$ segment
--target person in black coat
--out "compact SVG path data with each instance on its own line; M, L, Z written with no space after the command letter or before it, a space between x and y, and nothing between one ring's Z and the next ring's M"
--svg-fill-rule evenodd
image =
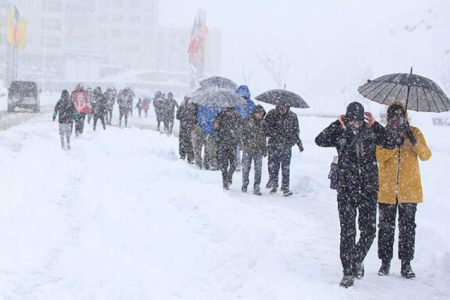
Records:
M362 105L356 101L348 105L345 116L341 116L318 135L315 140L317 145L323 147L336 147L338 154L337 179L337 198L341 230L340 237L340 256L343 269L343 278L340 284L344 287L352 286L355 278L362 278L364 274L363 261L369 250L376 235L376 217L378 182L378 169L376 157L376 145L388 148L395 148L395 141L391 139L383 126L377 122L369 112L365 113ZM360 232L360 237L357 243L356 239L357 232L356 225L356 219L358 211L358 225Z
M59 128L59 133L61 141L61 145L62 149L65 149L65 137L67 142L67 149L70 149L70 138L72 130L73 120L76 114L74 105L73 101L71 101L69 92L67 90L63 90L61 96L56 105L54 109L53 120L54 122L58 114Z
M222 173L223 185L224 189L228 190L232 182L232 178L233 174L236 169L236 153L239 140L238 129L240 124L241 118L234 108L227 108L218 115L214 121L214 128L218 133L218 163Z
M94 119L93 128L94 132L96 129L97 121L100 119L102 126L104 130L106 129L105 116L107 109L108 105L108 101L106 97L104 96L100 87L97 87L94 91L94 97L96 104L94 108Z
M194 154L192 141L191 136L192 131L196 123L197 108L195 103L189 102L189 97L185 97L184 102L180 106L176 114L176 118L180 121L179 142L179 150L180 158L184 160L187 156L188 163L194 163Z
M271 193L277 193L280 167L282 171L282 186L281 188L283 195L288 196L292 194L289 189L290 179L290 165L292 153L291 148L297 144L301 153L303 149L301 140L299 136L299 125L297 116L294 112L290 111L290 107L285 105L277 105L277 107L269 112L265 119L265 130L268 137L268 143L269 159L268 166L270 179L267 186L272 188Z

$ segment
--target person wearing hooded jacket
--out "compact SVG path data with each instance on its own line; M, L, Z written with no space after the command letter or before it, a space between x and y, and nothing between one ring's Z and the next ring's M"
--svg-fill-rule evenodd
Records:
M392 104L387 111L387 127L399 132L400 136L400 141L396 149L391 150L378 147L376 153L379 169L379 183L380 189L378 193L379 220L378 243L378 255L382 263L379 272L380 277L389 275L391 260L393 256L393 248L395 232L396 216L398 210L399 243L398 256L401 261L401 275L406 278L415 278L410 262L414 259L415 237L415 217L417 209L417 204L423 201L423 196L418 159L424 161L429 160L432 154L421 131L416 127L410 126L407 117L407 112L401 104Z
M240 96L246 101L245 105L237 107L236 110L241 117L243 119L244 119L252 115L252 114L255 109L255 104L253 100L251 98L251 94L249 88L245 85L240 85L236 90L236 94ZM236 153L236 169L238 172L241 168L241 151L240 146L239 144Z
M337 197L340 225L340 256L343 269L343 276L340 285L346 288L353 286L355 278L361 279L364 275L364 269L363 262L372 244L376 234L376 218L378 182L378 171L376 157L376 146L393 149L395 145L394 139L390 139L385 128L368 112L364 113L364 108L359 102L352 102L347 107L346 114L323 130L315 139L317 145L323 147L336 147L338 154L338 162ZM356 219L358 213L359 242L356 242L357 231L356 226Z
M266 114L265 110L261 105L257 105L252 114L243 120L239 128L240 143L243 149L242 172L242 191L247 193L247 188L249 184L249 176L252 160L254 164L255 171L254 175L254 188L253 193L256 195L261 195L260 187L262 168L262 158L267 156L267 143L264 128L264 118Z
M303 148L299 133L299 125L297 116L294 112L290 111L290 107L285 105L277 105L277 107L269 112L265 119L265 130L268 137L268 142L269 160L268 165L271 187L271 194L276 193L278 188L280 167L282 174L282 184L281 189L285 197L293 194L289 191L290 178L290 165L292 153L292 147L297 144L301 153Z
M71 101L69 92L67 90L63 90L61 96L56 105L54 109L53 120L54 122L58 115L59 129L59 133L61 142L61 146L64 151L65 147L65 138L67 142L67 149L69 150L71 146L70 143L70 138L72 130L73 119L76 119L76 115L75 108L73 101Z

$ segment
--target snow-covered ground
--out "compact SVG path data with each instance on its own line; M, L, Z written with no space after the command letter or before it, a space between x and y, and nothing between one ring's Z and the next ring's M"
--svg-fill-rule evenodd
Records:
M153 113L147 121L132 117L133 128L123 129L112 127L94 132L88 126L84 136L73 140L71 152L60 149L56 123L51 122L51 113L43 113L6 130L0 131L0 299L257 299L450 299L450 212L448 171L450 167L449 127L432 127L429 117L416 118L433 151L432 160L421 164L425 201L418 209L416 257L412 264L418 278L411 280L401 279L399 261L393 261L392 276L382 278L377 275L379 265L374 244L366 260L366 277L348 291L337 286L342 274L339 256L339 228L335 193L328 188L327 174L334 150L316 147L313 142L315 135L333 119L306 117L300 119L305 150L303 154L293 151L291 186L295 194L289 198L266 193L261 197L240 193L241 173L236 173L231 191L222 191L220 173L211 171L201 171L179 160L176 138L155 132ZM263 182L268 178L265 170Z

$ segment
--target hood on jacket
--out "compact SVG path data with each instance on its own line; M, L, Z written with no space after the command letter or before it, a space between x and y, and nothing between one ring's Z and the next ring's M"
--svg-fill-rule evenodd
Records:
M251 98L250 90L249 90L248 86L244 85L242 85L238 87L236 91L236 94L242 97L247 100Z
M390 104L387 110L386 119L387 125L389 126L393 117L396 116L403 116L406 122L407 120L408 122L408 115L407 111L402 103L395 102L395 103Z

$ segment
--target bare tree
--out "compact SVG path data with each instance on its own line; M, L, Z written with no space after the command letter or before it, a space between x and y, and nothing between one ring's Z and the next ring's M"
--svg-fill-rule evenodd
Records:
M288 75L292 62L293 61L287 60L280 52L276 51L271 55L267 54L263 55L258 55L260 64L268 71L277 84L278 88L284 88L286 85Z

